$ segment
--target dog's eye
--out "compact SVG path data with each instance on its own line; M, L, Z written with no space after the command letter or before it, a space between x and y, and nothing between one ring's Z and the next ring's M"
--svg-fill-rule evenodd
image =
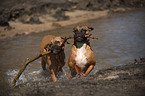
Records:
M60 41L56 41L53 43L58 44L60 43Z

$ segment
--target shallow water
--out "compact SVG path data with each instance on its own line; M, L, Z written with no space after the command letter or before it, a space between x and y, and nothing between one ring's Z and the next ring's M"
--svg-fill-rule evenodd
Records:
M63 37L72 35L72 30L74 26L79 25L85 25L94 27L94 30L92 32L93 36L99 36L99 40L91 40L91 46L95 54L95 56L97 63L95 67L91 73L89 74L93 74L95 73L100 69L107 68L113 66L117 66L133 62L134 59L140 57L145 56L145 9L124 13L120 13L114 14L110 16L92 20L81 23L63 28L59 28L55 30L24 36L20 38L15 38L7 40L1 40L0 43L0 90L5 89L9 88L9 87L12 82L12 81L17 74L19 70L22 66L26 58L32 58L38 54L39 54L39 50L40 44L42 37L49 34L59 36L63 36ZM39 59L34 62L28 65L25 71L24 72L21 76L17 83L18 86L30 86L36 83L40 83L51 82L51 79L49 70L45 71L42 70L41 65L40 59ZM64 68L63 67L64 72L59 74L59 80L62 80L67 79L68 75L68 71L67 61L66 64ZM74 40L69 40L70 44L65 46L66 60L68 59L73 41Z

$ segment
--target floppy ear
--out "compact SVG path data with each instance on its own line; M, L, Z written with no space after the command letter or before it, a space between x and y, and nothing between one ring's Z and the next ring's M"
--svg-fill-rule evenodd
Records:
M68 42L66 37L63 38L63 37L60 38L64 40L63 44L66 42L68 44L70 43Z
M88 27L90 30L94 30L94 28L92 27Z
M61 39L66 39L62 37L61 37Z
M65 42L68 44L70 43L66 40L71 39L74 37L70 36L68 37L63 37L65 38L62 37L64 40L63 44L61 45L64 46Z
M62 40L63 38L64 42L63 43L67 42L68 45L70 43L66 40L69 38L65 37L61 37Z
M49 45L49 42L46 46L45 44L44 50L45 49L52 46L52 41Z

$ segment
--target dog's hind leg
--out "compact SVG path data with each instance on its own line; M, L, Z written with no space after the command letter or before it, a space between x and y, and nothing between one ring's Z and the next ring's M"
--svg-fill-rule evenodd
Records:
M60 66L59 71L63 72L62 66L61 68Z
M41 57L41 61L42 69L45 70L46 70L46 60L45 62L44 57Z
M69 68L71 69L70 70L68 78L70 79L71 78L75 77L77 73L74 66Z

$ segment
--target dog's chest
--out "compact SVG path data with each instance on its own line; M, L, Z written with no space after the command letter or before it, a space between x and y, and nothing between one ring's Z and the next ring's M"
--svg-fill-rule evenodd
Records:
M86 44L78 44L79 47L81 45L81 47L77 49L77 54L75 59L76 61L76 65L82 69L84 68L87 62L87 59L85 55L86 49L87 44L86 46Z

